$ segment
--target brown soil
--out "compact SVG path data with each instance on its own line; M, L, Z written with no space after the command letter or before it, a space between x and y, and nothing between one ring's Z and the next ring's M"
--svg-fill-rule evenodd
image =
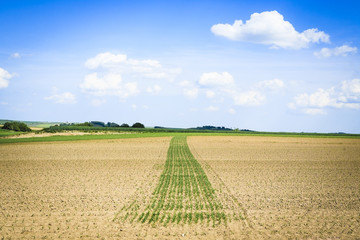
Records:
M145 138L143 139L134 139L70 142L32 143L20 144L0 144L0 238L10 239L40 239L44 238L49 239L63 238L70 239L118 238L130 233L112 221L115 215L128 200L137 194L150 196L157 182L165 161L170 138Z
M212 226L193 224L170 225L166 226L114 221L122 208L135 200L147 204L159 180L160 175L164 168L170 138L149 138L65 142L0 144L0 237L6 239L159 239L360 239L360 139L340 139L255 137L188 137L188 144L197 160L201 163L219 199L226 204L226 209L234 209L246 218L242 221L232 221L226 225Z
M61 132L53 133L39 132L41 133L35 132L25 133L17 135L7 136L2 138L24 138L41 137L60 136L67 136L86 135L100 135L119 134L133 134L137 132L125 132L105 131L91 132L73 131L65 131Z
M251 238L294 239L360 239L360 140L319 138L287 138L265 137L189 137L188 142L193 153L198 160L208 167L209 172L214 172L216 177L212 181L219 179L238 201L246 212L248 220L251 225ZM233 234L241 233L243 229L233 225Z

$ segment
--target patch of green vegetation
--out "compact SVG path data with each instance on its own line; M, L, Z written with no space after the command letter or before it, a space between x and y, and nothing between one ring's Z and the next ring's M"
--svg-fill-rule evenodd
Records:
M10 130L4 129L0 129L0 137L3 137L17 135L22 134L22 132L18 132Z
M57 124L58 123L35 123L31 125L29 124L27 124L31 127L40 128L48 128Z
M166 226L170 221L175 224L181 223L186 224L198 223L207 224L212 223L212 227L222 223L226 223L227 217L223 210L223 206L216 196L215 192L202 167L192 154L186 142L186 136L180 135L172 138L168 152L166 162L158 184L153 193L151 199L146 208L141 210L137 207L133 207L133 203L128 207L123 207L124 213L119 217L125 222L128 218L133 219L135 215L138 222L153 224L160 223Z
M14 131L23 132L31 132L31 130L25 123L21 122L5 122L3 126L2 125L2 129L10 130Z

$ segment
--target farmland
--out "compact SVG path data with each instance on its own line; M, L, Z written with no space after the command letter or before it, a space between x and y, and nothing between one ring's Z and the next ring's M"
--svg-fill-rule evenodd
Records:
M223 204L216 198L215 191L212 187L204 171L198 161L194 158L187 145L186 136L180 136L172 138L169 149L166 162L158 184L149 203L140 215L139 212L142 206L135 200L129 207L125 207L121 210L127 210L125 215L119 220L125 220L130 217L131 222L138 220L143 223L154 223L159 222L165 226L170 223L189 223L200 223L215 226L230 220L229 216L225 215ZM235 218L242 218L242 215L238 216L234 213Z
M338 239L358 239L360 235L360 223L359 219L360 205L360 140L324 138L320 139L310 138L287 138L265 137L258 138L240 137L190 137L188 140L190 148L194 154L201 162L205 162L209 169L214 171L224 184L229 187L236 198L240 200L246 210L253 227L253 234L262 238Z
M258 136L215 134L195 134L187 133L133 133L135 134L110 135L106 138L95 139L101 136L61 136L53 141L44 141L12 143L4 141L0 146L0 237L5 239L78 238L176 239L184 237L188 239L264 239L272 238L359 239L360 185L360 138L325 138Z

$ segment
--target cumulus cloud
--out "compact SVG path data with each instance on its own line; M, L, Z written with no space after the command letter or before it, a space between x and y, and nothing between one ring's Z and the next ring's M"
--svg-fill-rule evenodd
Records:
M162 89L159 85L156 84L152 87L148 87L146 91L149 93L156 95L160 93Z
M209 98L213 98L215 96L215 92L211 90L207 90L209 91L206 91L206 97Z
M234 103L235 105L244 106L258 106L264 104L266 97L265 95L258 91L248 91L246 92L240 92L233 96Z
M101 53L92 58L88 59L85 63L85 67L92 70L99 69L105 69L121 73L139 74L143 77L149 78L162 79L166 79L171 80L181 73L181 68L176 68L166 67L162 65L159 61L152 59L146 59L142 60L129 58L124 54L115 54L108 52L104 52L106 53Z
M181 73L181 69L167 66L154 59L138 59L130 58L125 54L116 54L109 52L104 52L86 60L84 64L86 68L93 71L92 73L88 74L84 77L84 81L80 85L81 90L85 93L97 96L118 96L123 100L131 96L135 96L141 92L147 92L155 95L160 93L163 89L153 81L160 81L157 79L165 79L171 82L177 76ZM143 86L148 86L139 89L138 85ZM130 78L132 82L128 82Z
M192 87L193 85L194 84L189 81L185 80L185 81L180 82L178 85L182 87Z
M344 46L337 47L332 49L328 48L323 48L319 51L318 52L314 52L314 55L319 58L327 58L333 56L348 56L349 54L353 54L357 52L358 49L355 47L351 47L347 45L342 45Z
M281 80L276 78L271 80L267 80L259 82L251 86L239 86L235 81L233 77L230 73L226 72L218 73L220 72L206 72L201 75L196 85L193 83L186 81L180 83L179 85L188 88L192 87L199 86L199 88L196 93L196 97L198 94L198 90L200 93L204 93L207 98L214 102L224 101L225 98L229 98L232 99L234 105L243 106L260 106L266 103L266 95L275 93L285 87L285 83Z
M5 88L7 88L9 84L9 80L13 77L13 75L9 73L9 72L2 68L0 68L0 89Z
M283 81L276 78L272 80L267 80L259 82L257 85L257 87L265 89L268 89L273 91L277 91L283 88L285 85Z
M193 82L186 80L179 83L178 84L182 89L183 94L186 98L191 99L196 99L198 97L199 93L199 89L197 85Z
M211 27L211 31L216 35L225 37L231 40L249 42L267 45L269 45L273 48L298 49L309 47L310 43L318 43L322 42L326 43L330 42L328 34L315 28L308 29L300 33L301 32L296 31L292 24L284 19L283 15L282 15L276 11L267 11L260 13L253 13L245 23L241 20L237 20L232 24L216 24Z
M90 69L96 69L99 67L107 68L116 67L119 63L123 63L126 62L127 58L127 56L123 54L113 54L109 52L104 52L106 53L101 53L92 58L88 59L85 63L85 66Z
M343 81L342 84L341 89L343 93L351 98L357 98L357 100L360 96L360 79L352 79L354 80L347 81Z
M199 90L197 89L199 88L194 87L192 88L188 88L183 90L184 95L188 98L192 99L197 98Z
M57 88L53 88L53 94L50 96L43 98L46 100L50 100L56 102L54 103L65 104L75 104L76 102L76 100L75 95L70 92L58 93L58 89Z
M291 109L302 108L305 113L310 114L322 114L326 113L325 109L329 107L336 108L341 108L360 109L360 79L354 79L349 81L343 81L340 87L332 87L328 89L324 89L320 88L315 92L310 94L306 93L300 94L294 97L294 102L290 103L289 106Z
M121 98L126 98L130 96L134 96L138 94L137 83L133 82L123 83L121 75L119 74L110 73L99 77L97 73L93 73L85 76L84 82L80 84L81 90L86 93L97 96L103 96L107 95L112 96L118 96Z
M203 73L200 78L199 83L200 85L207 86L226 86L234 84L234 81L232 75L227 72L220 73L214 72L210 72L208 73Z

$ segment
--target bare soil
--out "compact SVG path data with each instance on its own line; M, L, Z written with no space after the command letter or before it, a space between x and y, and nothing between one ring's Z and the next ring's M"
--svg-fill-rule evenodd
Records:
M215 191L216 197L221 200L228 212L234 211L244 216L245 220L233 221L214 227L205 224L170 224L166 227L158 224L144 224L137 222L120 222L116 220L121 209L135 200L144 204L148 203L158 183L163 170L171 137L64 142L0 144L0 238L9 239L264 239L360 239L360 139L249 137L188 137L188 144L193 154L202 166Z
M10 144L0 144L0 238L11 239L56 239L60 238L71 239L119 238L128 233L113 221L115 215L128 200L136 194L145 195L151 195L162 169L165 160L170 138L146 138L142 139L128 139L93 141Z
M360 239L360 139L300 138L254 137L189 137L188 141L190 148L197 159L211 171L215 172L215 177L209 180L215 182L217 177L242 206L247 215L251 230L250 237L256 239ZM242 233L243 228L234 225L232 229L236 240L237 233Z
M133 134L137 132L127 132L107 131L90 132L76 131L63 131L61 132L54 133L40 132L33 132L25 133L17 135L13 135L4 137L2 138L26 138L41 137L60 136L70 136L89 135L100 135L119 134Z

